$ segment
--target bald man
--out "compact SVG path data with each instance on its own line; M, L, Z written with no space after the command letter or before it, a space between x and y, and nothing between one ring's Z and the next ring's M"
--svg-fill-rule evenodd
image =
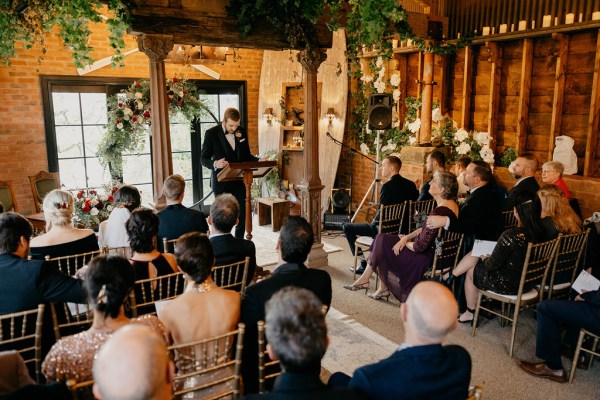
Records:
M400 312L405 331L405 340L394 354L380 362L357 369L347 384L349 388L357 389L367 396L374 399L464 399L468 397L468 391L471 375L471 361L469 353L462 347L455 345L441 346L442 341L455 329L458 306L453 295L447 288L436 282L426 281L416 285L409 295L406 302L401 305ZM333 386L343 386L343 379L337 372L328 383Z
M94 365L93 371L95 383L93 389L96 398L102 400L170 400L172 395L172 379L174 375L174 365L169 359L164 341L149 328L141 325L131 324L120 329L107 341L98 353Z

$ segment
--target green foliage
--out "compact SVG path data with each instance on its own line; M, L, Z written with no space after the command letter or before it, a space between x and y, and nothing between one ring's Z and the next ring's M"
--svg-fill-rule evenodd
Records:
M0 0L0 58L4 64L10 64L10 59L16 55L15 42L22 41L28 49L38 44L45 54L44 37L56 25L65 46L72 51L72 56L76 67L83 67L94 62L89 53L94 49L87 44L91 33L88 22L102 23L103 17L101 11L102 3L98 0L24 0L20 1ZM109 44L115 51L112 61L113 66L121 65L123 60L122 51L125 46L123 38L130 20L130 0L108 0L107 5L108 10L114 15L106 20L109 32Z
M501 158L500 163L501 166L507 167L517 158L517 154L515 149L509 147L504 150L504 151Z

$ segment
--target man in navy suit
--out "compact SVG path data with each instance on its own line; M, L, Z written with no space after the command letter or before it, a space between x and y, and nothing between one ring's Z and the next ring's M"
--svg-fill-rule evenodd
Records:
M512 176L517 180L515 184L508 193L507 196L502 205L502 211L510 211L514 208L516 199L523 193L526 193L530 198L534 198L537 192L540 187L534 176L540 164L534 154L528 153L523 153L514 161Z
M406 302L402 304L400 312L405 331L405 339L396 352L380 362L357 369L352 378L340 373L334 374L328 384L332 386L346 386L358 390L373 399L467 399L471 375L471 359L469 353L462 347L455 345L441 346L446 336L455 329L458 306L451 292L441 284L431 281L425 281L416 285L409 295Z
M211 207L208 221L210 226L210 234L209 238L213 248L215 259L215 265L220 266L242 261L247 257L250 258L247 275L246 283L248 286L254 277L256 269L256 249L254 243L251 241L234 237L231 232L238 220L240 206L234 196L230 194L222 194L216 197Z
M218 125L206 131L201 151L201 164L212 171L211 180L211 186L215 196L224 193L230 193L234 195L240 205L239 222L236 228L235 237L243 239L245 228L245 208L246 190L242 180L223 182L219 182L217 178L218 173L230 163L259 161L259 159L251 154L248 141L248 137L244 129L240 127L241 116L239 111L234 108L229 108L224 111L223 121Z
M157 246L158 250L162 252L166 250L173 252L173 248L167 249L163 249L163 238L169 239L177 239L183 234L196 231L204 233L207 233L208 227L204 214L200 211L188 208L182 205L185 192L185 181L183 177L179 175L171 175L164 181L163 190L167 204L166 208L158 213L159 222L158 241Z

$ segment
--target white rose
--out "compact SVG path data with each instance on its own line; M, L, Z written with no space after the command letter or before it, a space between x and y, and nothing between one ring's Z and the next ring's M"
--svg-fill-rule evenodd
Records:
M382 81L378 81L374 83L374 85L377 91L377 93L384 93L385 91L385 86L386 86L384 82Z
M90 215L94 216L98 215L99 211L97 208L93 207L90 211Z
M467 154L471 149L471 146L467 143L463 142L457 147L456 148L457 153L461 155Z
M370 75L363 75L361 78L361 79L363 82L368 83L372 81L373 79L374 78Z
M408 128L411 132L416 134L420 129L421 123L420 119L417 119L411 123L408 124Z
M460 142L462 142L467 138L469 137L469 133L464 129L460 128L456 133L455 132L454 139Z
M382 79L384 77L385 73L385 68L382 67L379 72L378 75L379 75L379 79Z
M474 136L475 140L482 146L489 146L491 139L490 135L486 132L476 132Z
M179 94L180 97L184 97L184 92L182 91L180 91Z
M118 123L117 126L118 129L123 129L123 124L122 123Z
M94 198L95 199L91 199L90 202L91 206L93 207L97 205L98 204L98 200Z
M398 128L400 126L400 122L397 120L393 122L392 125L393 128Z
M112 205L108 205L106 208L108 212L111 212L112 211L114 207Z
M123 120L128 121L130 120L130 116L128 115L124 115Z
M144 106L142 102L140 101L138 101L137 106L138 109L143 109L143 105Z
M383 66L383 61L382 57L378 57L376 61L376 66L379 68Z
M414 145L415 144L417 140L416 137L412 136L409 139L409 143L410 145Z
M136 91L135 96L137 99L141 99L142 97L142 93L138 92L137 93Z
M439 107L437 108L435 108L432 112L432 121L436 123L441 121L443 118L443 116Z
M360 145L360 149L363 154L368 155L369 155L369 148L367 144L363 143Z
M392 75L390 79L390 84L395 87L396 87L400 84L400 80L401 81L398 73L396 73Z
M132 110L128 107L126 109L125 107L124 113L125 115L129 115L133 114Z
M398 102L400 98L401 93L399 89L395 89L393 92L393 96L394 102Z
M493 163L494 161L494 154L490 147L488 146L484 146L480 151L480 156L482 157L483 161L489 164Z

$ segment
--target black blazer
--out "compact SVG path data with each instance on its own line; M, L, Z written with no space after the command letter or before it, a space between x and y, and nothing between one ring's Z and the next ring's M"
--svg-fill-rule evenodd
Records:
M226 234L222 235L216 236L210 238L214 253L215 259L215 265L219 266L241 261L243 261L246 257L250 257L250 259L247 276L246 283L248 286L253 279L256 268L256 249L254 243L248 240L235 238L232 234Z
M345 388L332 388L327 386L322 383L317 372L316 374L284 373L277 377L273 389L269 392L261 395L259 394L244 396L244 399L275 399L298 400L330 400L361 399L366 398L353 390Z
M232 193L230 186L243 186L243 181L218 182L217 176L221 169L215 169L213 165L214 161L225 158L229 163L258 161L258 158L253 156L250 152L248 137L244 129L240 127L235 134L235 150L232 149L226 138L222 124L221 123L209 129L205 133L204 140L201 151L201 164L212 171L211 178L211 187L216 195L223 193Z
M204 233L207 233L209 228L204 214L200 211L194 210L186 207L181 204L168 205L168 206L157 214L159 219L159 226L157 247L160 252L164 252L163 245L163 238L172 239L177 239L183 234L196 231ZM170 250L172 253L172 246Z
M443 399L454 400L467 398L469 385L471 377L471 359L469 354L464 348L455 345L443 346L439 344L416 346L397 351L388 358L374 364L357 369L349 383L348 387L358 390L371 398L380 400L389 399L399 400L412 399Z
M502 211L508 211L513 209L517 198L519 196L522 194L528 194L533 199L535 198L536 194L540 187L534 176L525 178L521 181L515 186L508 191L507 196L502 205Z
M475 239L496 241L501 230L501 224L500 201L494 190L493 185L487 184L478 188L467 197L465 201L460 207L460 211L458 220L450 224L450 230L460 232L470 236L474 236Z
M38 260L24 260L13 254L7 253L0 255L0 295L0 314L4 314L34 309L41 303L60 302L66 302L85 303L86 297L82 285L82 281L68 276L60 272L56 265Z
M242 374L246 393L256 393L258 389L258 345L257 322L265 319L265 303L280 289L289 286L294 286L307 289L313 292L325 305L330 306L332 294L331 279L328 273L324 270L310 269L302 264L287 263L279 266L273 272L272 276L248 287L241 305L241 322L246 324L243 353Z
M385 206L402 203L409 200L417 200L419 193L414 182L401 176L400 174L393 175L389 181L382 185L380 193L380 205L385 205ZM373 226L379 224L379 210L378 210L372 222Z

